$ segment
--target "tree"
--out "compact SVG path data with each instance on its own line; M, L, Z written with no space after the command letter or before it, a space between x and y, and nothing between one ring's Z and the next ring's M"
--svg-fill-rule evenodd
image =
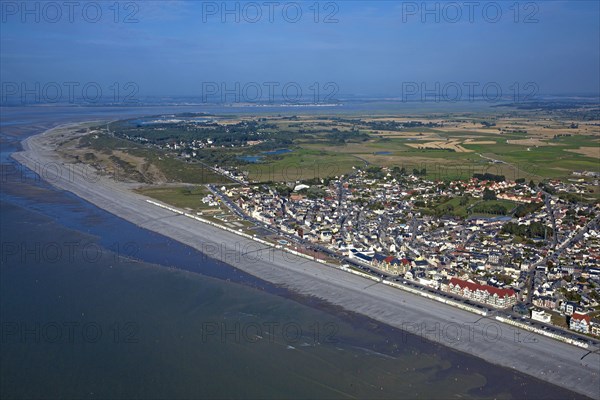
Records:
M507 212L506 207L502 206L503 205L493 203L491 204L483 202L474 206L472 209L473 212L478 213L482 213L498 215L506 215Z
M504 175L497 175L489 173L480 174L476 173L472 175L474 176L473 177L479 180L486 180L498 182L502 182L506 180Z
M483 200L487 200L485 201L492 200L496 200L497 198L495 192L487 188L486 188L483 193Z

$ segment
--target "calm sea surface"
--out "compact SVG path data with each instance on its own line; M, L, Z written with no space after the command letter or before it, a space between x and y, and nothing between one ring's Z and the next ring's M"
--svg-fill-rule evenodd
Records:
M160 113L155 109L2 109L0 132L2 175L0 191L0 296L1 316L0 398L332 398L501 398L579 398L571 393L353 314L274 286L207 257L189 247L133 225L63 191L56 190L22 169L16 169L7 156L17 148L17 139L65 121Z

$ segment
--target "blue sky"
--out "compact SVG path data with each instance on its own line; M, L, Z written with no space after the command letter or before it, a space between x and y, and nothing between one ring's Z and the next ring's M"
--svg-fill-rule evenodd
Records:
M541 93L552 94L600 93L600 1L552 1L520 2L517 15L512 2L479 2L470 21L464 2L439 2L438 23L434 14L423 15L422 2L380 1L353 1L319 2L319 21L315 22L314 1L292 3L284 15L283 6L293 2L282 1L274 10L273 23L268 20L269 7L258 1L263 16L253 23L255 9L243 2L228 2L226 6L233 10L239 4L238 23L230 13L222 22L222 2L180 1L120 2L118 17L109 2L99 2L102 15L98 22L92 24L94 7L89 6L87 21L81 7L74 10L72 23L64 7L59 19L52 8L43 9L45 3L30 2L33 13L23 15L20 2L3 3L0 41L2 82L97 82L105 88L113 82L136 82L142 95L200 95L203 82L245 83L250 82L299 82L305 89L312 82L335 82L343 94L398 96L404 82L434 83L499 82L505 90L513 83L535 82ZM125 23L125 16L133 12L136 23ZM332 12L337 22L326 23L322 20ZM292 23L297 8L303 11L299 21ZM497 22L493 22L497 5L502 13ZM453 22L458 8L463 15Z

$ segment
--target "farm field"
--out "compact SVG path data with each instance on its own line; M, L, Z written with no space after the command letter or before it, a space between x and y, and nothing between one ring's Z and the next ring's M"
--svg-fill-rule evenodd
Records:
M543 112L515 110L484 114L472 113L433 115L387 116L292 115L288 116L219 116L205 125L166 124L131 127L126 121L111 125L112 135L94 133L80 138L77 145L71 144L68 150L84 161L105 164L112 162L126 170L130 178L147 183L218 183L228 181L206 166L237 169L254 182L291 182L351 174L354 168L370 165L386 167L402 167L409 171L426 169L426 178L437 180L469 179L475 173L491 173L513 179L522 178L537 181L548 179L571 179L575 171L600 172L600 119L590 119L590 109ZM100 155L89 156L86 148L92 148ZM194 150L185 150L187 143L194 143Z

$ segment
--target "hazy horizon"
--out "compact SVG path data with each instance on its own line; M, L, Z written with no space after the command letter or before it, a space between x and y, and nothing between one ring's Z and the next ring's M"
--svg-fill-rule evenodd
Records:
M600 23L597 18L600 9L599 2L577 1L521 2L389 2L385 1L319 2L152 2L86 3L70 6L59 3L39 3L2 2L1 47L2 102L24 98L52 99L57 96L92 97L100 90L103 97L111 96L120 100L130 97L201 96L208 100L242 101L295 95L300 89L302 96L324 100L342 97L402 97L419 100L435 92L461 100L473 97L520 94L519 98L541 95L596 95L600 93Z

